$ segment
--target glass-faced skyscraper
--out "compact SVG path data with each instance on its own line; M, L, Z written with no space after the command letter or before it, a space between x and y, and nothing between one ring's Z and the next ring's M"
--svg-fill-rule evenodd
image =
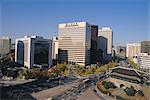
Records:
M45 39L42 37L37 36L33 36L29 37L30 36L26 36L23 38L16 39L15 52L15 61L18 63L22 64L27 67L30 68L34 66L39 67L46 67L50 66L52 61L51 56L51 40L47 39Z
M95 63L99 62L100 59L99 58L97 45L98 35L98 26L96 25L91 25L91 51L90 58L91 64L97 64Z
M90 25L86 22L73 22L71 23L67 23L59 24L58 28L60 29L58 30L59 36L59 62L70 62L77 63L77 64L85 66L86 65L90 64L90 56L91 40L91 25Z

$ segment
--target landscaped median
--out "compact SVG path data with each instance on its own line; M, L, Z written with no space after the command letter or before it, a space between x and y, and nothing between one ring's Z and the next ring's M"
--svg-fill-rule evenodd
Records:
M110 94L110 91L115 88L117 88L112 82L102 81L97 83L97 87L102 93L106 94Z
M97 90L98 88L99 93L105 95L107 94L108 96L121 100L147 100L144 95L143 91L141 90L137 90L133 88L135 87L131 86L132 87L126 87L125 89L121 87L116 87L114 83L112 82L110 82L106 80L105 81L101 81L97 82L96 87Z

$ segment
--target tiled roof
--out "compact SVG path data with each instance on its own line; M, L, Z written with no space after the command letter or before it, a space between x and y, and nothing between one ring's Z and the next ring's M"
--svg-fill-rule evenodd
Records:
M112 73L117 73L130 76L138 77L138 79L141 75L141 73L140 73L136 70L134 69L121 67L117 67L117 68L110 69L112 70Z

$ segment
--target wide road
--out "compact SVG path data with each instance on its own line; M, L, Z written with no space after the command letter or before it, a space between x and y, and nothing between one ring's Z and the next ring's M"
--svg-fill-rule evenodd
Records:
M100 93L99 95L95 90L95 85L93 85L89 87L82 95L77 98L77 100L107 100L105 99L101 96L100 97Z
M38 100L48 100L46 99L51 98L62 93L63 93L69 89L70 89L75 86L76 86L81 82L79 81L83 81L79 79L76 80L71 82L67 84L59 86L45 90L39 92L33 93L31 95Z
M57 95L53 96L53 100L76 100L80 94L81 95L91 84L91 80L86 80L85 78L85 80L78 82L80 83L74 86L69 89L68 89L64 92Z
M64 85L55 87L53 88L38 92L34 93L32 93L32 96L38 100L52 100L50 99L55 100L78 100L76 99L83 100L81 99L86 100L87 100L88 96L90 97L88 98L94 98L94 100L106 100L101 97L103 96L99 96L98 93L97 93L93 91L95 86L94 84L97 82L97 77L98 79L97 75L93 75L88 78L83 78L75 80ZM103 75L102 73L100 76ZM89 99L90 100L92 99Z

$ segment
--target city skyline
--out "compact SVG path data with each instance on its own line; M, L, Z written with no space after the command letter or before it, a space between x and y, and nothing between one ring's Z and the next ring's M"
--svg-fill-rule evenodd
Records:
M142 0L134 1L136 0L128 1L122 1L122 2L115 0L109 0L105 1L103 0L99 1L95 0L91 2L90 0L87 2L83 0L83 1L70 1L65 0L62 2L58 0L56 1L51 1L45 0L43 1L39 0L37 1L33 0L27 1L21 0L23 1L13 0L14 1L6 0L2 0L0 4L1 6L0 8L2 12L1 15L1 28L0 32L4 35L8 36L14 40L14 39L22 37L25 35L37 35L42 36L48 38L52 38L54 35L57 36L58 28L58 24L60 23L69 22L82 21L86 21L91 24L95 24L99 26L99 28L103 27L104 26L109 26L112 28L114 35L114 39L113 44L117 44L126 45L126 43L136 42L140 42L144 40L149 40L150 36L149 35L149 28L148 23L149 19L149 2L146 0Z

